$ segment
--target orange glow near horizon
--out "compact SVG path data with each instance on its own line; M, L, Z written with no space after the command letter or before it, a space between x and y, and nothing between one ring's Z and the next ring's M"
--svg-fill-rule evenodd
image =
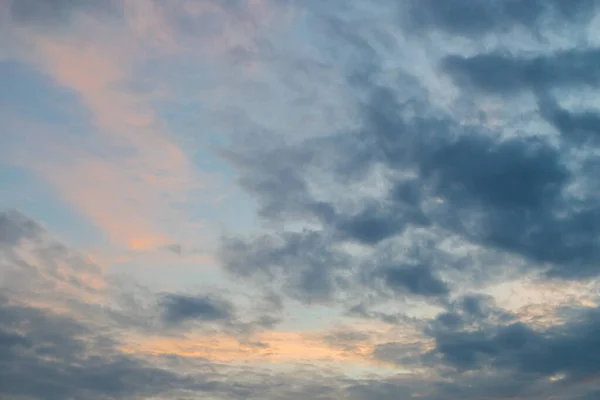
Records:
M252 339L252 343L259 343L254 345L241 342L234 337L222 335L203 336L197 335L193 336L172 338L158 337L138 337L134 339L128 338L128 342L122 348L123 352L130 353L152 355L177 355L182 357L205 358L218 362L230 363L234 362L265 364L318 362L329 363L358 364L375 366L382 364L370 357L374 346L367 343L359 343L351 350L333 348L326 343L315 333L305 333L278 331L261 333Z

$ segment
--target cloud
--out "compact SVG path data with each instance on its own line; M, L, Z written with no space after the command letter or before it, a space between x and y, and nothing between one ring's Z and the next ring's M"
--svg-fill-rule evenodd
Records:
M551 96L541 94L538 98L539 108L541 117L554 127L561 135L565 141L580 145L590 145L597 146L600 133L600 114L595 111L589 110L577 112L571 112L562 108Z
M292 201L283 201L286 211L273 207L274 202L282 200L279 193L288 193L290 180L273 179L271 185L251 188L263 206L260 213L264 218L282 221L303 221L309 224L320 224L323 228L320 241L343 242L347 237L372 247L384 240L400 236L410 228L443 229L472 243L523 257L533 262L531 266L543 269L549 266L550 275L576 279L596 274L593 264L597 257L594 244L598 233L583 221L594 221L597 210L591 204L586 208L572 207L567 190L575 171L568 168L565 156L544 139L534 137L500 138L493 129L481 126L460 124L449 115L434 112L433 105L418 97L409 103L401 103L391 91L375 87L364 107L364 125L360 132L352 133L360 147L346 149L341 155L330 143L340 140L335 136L312 140L299 149L283 147L269 153L261 153L260 161L242 172L242 184L256 177L264 180L281 170L293 171L295 184ZM363 195L360 191L350 192L346 202L321 200L311 189L311 180L319 173L331 180L359 187L375 177L370 173L375 167L384 169L383 190ZM353 165L351 170L331 168L330 160L340 160L346 165ZM360 210L357 214L347 212L347 203ZM300 162L295 156L299 153L305 154Z
M180 255L181 255L183 251L183 247L179 244L171 244L166 246L166 249L175 254Z
M599 365L594 357L589 355L589 349L596 346L598 325L598 310L594 308L586 311L573 311L565 323L552 326L542 330L535 329L525 323L514 321L514 316L506 314L499 320L493 321L492 314L479 315L474 319L478 326L440 324L438 328L434 328L431 333L435 339L435 347L426 357L434 356L429 362L443 362L460 371L473 370L483 368L510 372L510 374L528 376L532 381L552 378L551 382L559 381L563 384L573 384L582 382L597 376Z
M164 296L161 301L161 305L164 309L163 318L169 323L177 324L187 320L214 321L229 319L232 315L232 305L223 300L206 297L196 297L170 294Z
M9 211L0 213L0 245L10 247L18 245L22 239L33 239L41 234L41 227L33 221L28 219L16 211Z
M65 2L12 4L10 29L22 47L19 62L32 64L84 105L91 125L88 134L49 135L34 148L24 142L10 161L34 170L54 186L70 204L100 228L113 243L136 252L159 248L168 264L194 253L200 231L186 213L213 214L194 201L206 143L222 145L207 168L223 168L223 175L236 174L244 194L234 201L257 212L248 216L226 209L243 228L211 230L211 237L225 232L216 253L224 273L190 270L190 279L152 274L160 290L128 281L52 237L43 226L14 211L0 214L0 344L0 397L130 399L142 397L237 399L393 399L401 397L440 400L455 398L586 399L598 391L598 303L600 216L597 177L597 103L582 94L599 86L596 1L518 0L435 0L398 2L220 2L178 0L173 2L111 2L102 13L86 2L71 7Z
M112 54L95 45L54 43L50 41L39 41L40 52L47 58L48 68L59 81L80 94L84 102L91 110L98 127L107 134L112 142L111 146L128 150L133 156L115 159L108 163L102 159L84 153L78 165L70 165L50 160L41 163L39 170L47 179L57 185L64 196L78 206L116 242L124 242L131 248L143 250L161 245L166 241L167 233L154 223L152 213L172 213L169 200L165 200L163 194L171 192L171 201L181 201L192 187L190 165L181 149L161 132L153 111L145 105L146 99L126 92L111 89L126 77L128 66L121 64L117 54ZM80 45L88 50L83 52L76 50ZM135 207L136 202L144 207Z
M484 92L501 95L512 95L528 90L546 90L556 88L570 88L575 89L587 86L596 87L600 82L600 74L595 66L600 58L600 51L594 48L584 49L566 50L547 55L540 55L532 57L498 53L485 53L467 57L451 55L442 60L442 69L452 77L457 84L466 88L473 88Z
M115 348L114 343L106 337L94 333L84 326L68 317L60 316L34 308L11 305L7 298L3 297L0 304L0 318L2 325L0 347L2 354L0 379L2 396L59 399L74 397L101 398L110 397L125 398L134 394L156 395L185 384L188 379L155 367L145 361L121 354Z
M244 360L263 366L275 362L293 365L304 362L369 365L365 355L352 351L341 353L322 342L320 333L308 334L271 331L277 322L279 309L278 300L271 295L242 309L220 296L207 294L157 293L133 287L115 287L115 276L106 280L112 285L101 298L91 297L96 289L81 284L79 275L99 270L96 265L84 262L83 258L52 239L51 235L38 223L17 212L3 212L1 216L0 276L4 289L0 301L0 367L0 396L58 399L84 397L92 399L116 398L125 399L143 396L165 396L169 398L204 393L219 398L259 398L267 392L288 399L310 391L309 387L322 383L327 394L334 390L325 384L325 379L297 372L292 375L275 371L252 371L251 376L238 377L235 366L223 365ZM275 386L254 384L257 378L266 378ZM298 385L299 393L285 389L289 385ZM132 296L128 301L120 296Z
M431 366L440 371L449 380L445 383L439 381L432 383L437 392L429 394L433 399L443 398L450 393L471 398L478 398L493 389L499 398L518 396L525 398L540 398L550 393L556 393L561 398L568 398L580 388L586 393L585 387L596 379L598 366L594 358L584 354L596 342L597 308L567 310L567 320L544 328L536 327L518 320L518 315L507 312L496 305L491 297L468 295L451 304L449 310L436 316L423 326L425 335L432 337L434 342L423 347L412 347L403 342L380 344L373 349L373 357L400 365Z
M544 1L540 0L503 0L481 1L457 0L450 2L439 0L411 1L405 8L403 23L409 27L420 32L434 30L439 30L452 35L458 35L470 38L475 38L479 35L494 33L501 34L516 28L527 29L537 31L541 28L550 28L554 25L561 26L565 24L583 24L590 21L599 4L597 1L581 0L572 1L568 6L559 0Z
M244 277L254 277L271 285L280 283L284 291L289 295L297 299L308 303L315 302L327 302L331 301L336 292L337 284L343 285L343 278L336 270L343 272L348 261L343 255L338 255L318 233L309 231L303 231L271 236L266 235L249 242L234 238L225 241L221 250L222 257L228 270L236 275Z
M365 59L372 60L372 68L354 64L363 74L341 69L355 93L360 122L354 128L300 141L271 141L228 153L226 159L238 169L240 185L258 201L262 229L253 235L224 238L220 260L234 277L277 289L283 295L306 302L343 306L354 319L399 324L408 320L404 305L412 301L440 308L429 317L420 309L415 323L431 341L417 344L377 342L371 355L380 361L427 372L432 384L422 398L441 399L452 397L481 398L495 392L499 398L542 398L560 386L560 379L587 380L595 374L593 367L581 373L542 356L575 344L564 338L579 330L593 334L592 322L548 320L542 326L497 306L490 296L466 295L472 285L483 292L497 279L538 277L541 281L566 286L565 280L578 280L583 286L597 279L597 198L588 182L592 175L581 166L595 158L578 146L585 143L595 152L594 108L581 112L557 102L559 90L571 93L598 86L595 47L568 46L542 52L500 49L503 45L465 48L455 43L463 55L454 55L454 50L428 48L431 63L454 82L458 101L443 108L432 83L390 59L392 73L377 63L397 46L403 46L408 37L388 42L372 38L386 37L386 27L376 33L330 36L330 40L353 49ZM458 34L476 41L481 34L502 35L514 28L537 31L592 22L586 12L597 6L594 2L576 3L571 11L556 2L510 2L489 2L414 3L410 12L423 17L419 30ZM410 393L420 386L417 377L404 388L381 380L353 388L348 396L396 398L399 390ZM501 96L505 108L496 124L462 117L486 112L481 104L491 94ZM506 115L521 117L522 108L530 107L522 93L539 102L531 120L514 128ZM307 273L318 276L309 287L299 285ZM547 132L549 127L558 131L559 138ZM462 100L476 109L466 111Z
M0 278L0 287L22 301L43 304L49 307L61 308L71 301L98 301L102 296L106 285L103 270L86 256L70 250L51 236L40 224L15 211L2 211L0 215Z
M389 268L381 270L381 274L386 285L394 291L407 291L412 294L427 296L436 296L449 294L449 290L445 283L434 276L429 268L421 266L410 266L402 268Z
M221 399L238 398L259 398L266 393L279 395L286 399L298 398L293 390L286 389L286 385L293 385L303 393L310 392L309 382L318 383L301 373L290 376L257 372L245 377L237 375L234 371L198 358L193 358L190 365L184 362L175 362L175 368L167 362L179 359L172 352L167 360L158 356L150 357L148 352L135 354L121 351L121 344L104 334L95 326L89 326L73 318L37 308L13 305L9 299L0 297L0 353L2 357L0 361L0 396L55 400L67 398L103 399L108 398L126 399L139 397L160 396L167 398L180 398L188 396L206 395ZM273 386L255 383L261 379L269 379ZM333 390L322 381L322 388L326 393ZM145 350L160 352L161 347L154 343L152 349Z
M32 23L17 18L13 31L16 39L30 51L18 61L33 65L57 84L75 94L88 111L93 128L86 140L68 140L64 134L55 134L52 141L40 136L45 143L45 152L24 148L20 152L29 156L12 160L17 164L35 171L56 187L60 195L72 204L102 230L113 243L136 250L154 249L168 243L171 236L182 237L182 232L176 233L160 221L166 217L181 218L180 212L175 210L175 203L186 201L191 192L197 191L200 186L187 154L178 145L152 105L157 98L156 92L141 90L135 71L145 60L144 48L151 46L151 40L137 37L128 29L127 20L117 12L124 5L106 4L106 8L117 7L114 11L104 15L94 9L103 7L80 3L75 9L67 3L58 1L36 5L37 2L16 2L12 3L13 13ZM59 18L69 18L69 34L61 34L56 25L61 26ZM51 21L53 26L40 32L35 28ZM44 13L38 11L45 8L52 12ZM184 230L194 229L189 224Z

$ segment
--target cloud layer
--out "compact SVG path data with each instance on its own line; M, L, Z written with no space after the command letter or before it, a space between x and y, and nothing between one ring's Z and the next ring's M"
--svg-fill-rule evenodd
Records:
M20 176L44 195L0 202L0 317L0 396L12 399L321 399L354 400L416 398L431 400L468 399L588 400L598 397L600 313L600 205L598 175L600 55L598 1L466 0L298 2L267 0L213 2L203 0L82 2L13 0L0 7L0 43L0 69L24 91L16 96L0 95L0 117L8 122L0 137L0 193L18 193ZM54 214L61 206L66 210L64 220Z

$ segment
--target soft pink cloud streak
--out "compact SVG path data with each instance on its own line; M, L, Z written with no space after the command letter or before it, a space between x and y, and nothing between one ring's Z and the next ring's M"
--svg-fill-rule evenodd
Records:
M76 144L46 140L44 151L31 152L34 156L23 162L53 184L62 196L103 231L112 243L135 250L149 250L198 235L198 226L190 221L175 205L195 202L194 193L207 186L206 176L197 171L186 152L178 143L152 104L157 93L165 94L163 82L153 82L153 92L149 93L135 89L140 67L152 62L177 57L194 62L227 63L231 52L239 49L254 52L256 42L266 37L279 12L275 4L262 0L253 0L242 6L233 8L225 2L177 0L166 2L147 0L122 0L120 4L120 17L113 20L79 11L59 33L11 23L11 33L27 51L19 56L21 60L33 64L56 82L76 94L90 114L90 119L98 132L85 132L85 136L91 136L90 143ZM202 21L217 22L209 29L203 29Z

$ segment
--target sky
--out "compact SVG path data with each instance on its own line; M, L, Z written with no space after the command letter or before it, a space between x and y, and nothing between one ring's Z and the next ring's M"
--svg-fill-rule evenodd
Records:
M8 400L308 400L592 400L600 398L600 45L600 0L0 0L0 398Z

